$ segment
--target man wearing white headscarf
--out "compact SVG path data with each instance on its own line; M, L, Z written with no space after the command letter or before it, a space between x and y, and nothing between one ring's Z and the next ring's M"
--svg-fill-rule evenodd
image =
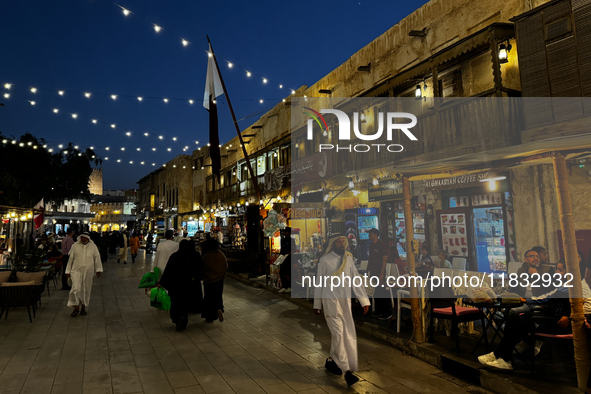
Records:
M70 258L65 272L68 278L71 278L72 284L67 306L75 308L70 316L75 317L80 313L82 315L87 315L85 307L89 305L94 275L98 278L103 271L103 267L98 249L90 237L88 233L81 233L77 241L72 247L69 254ZM79 306L81 304L81 311Z
M345 371L345 379L349 387L360 379L351 372L358 371L358 356L355 326L351 310L351 290L355 295L364 309L364 314L368 312L370 303L364 288L355 286L351 289L351 283L358 274L351 253L347 251L348 241L345 236L335 236L330 240L324 256L319 259L316 281L314 299L314 309L316 314L320 314L321 310L324 310L324 315L331 334L331 340L330 357L326 360L325 368L334 374L341 375ZM336 276L342 279L343 275L351 279L348 284L346 280L339 287L331 288L330 276ZM324 286L317 286L325 278L329 278Z

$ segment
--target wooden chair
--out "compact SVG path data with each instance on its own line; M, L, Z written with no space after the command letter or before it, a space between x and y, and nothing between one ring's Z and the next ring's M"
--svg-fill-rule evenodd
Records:
M475 308L456 305L456 299L452 289L448 287L443 286L435 289L430 296L430 308L429 331L429 342L433 342L434 322L434 318L441 319L451 320L451 331L452 337L455 337L456 349L460 354L459 330L459 324L479 320L484 330L485 326L485 316L479 309ZM486 348L488 348L488 339L485 334L484 339Z
M5 319L6 321L8 314L8 310L11 308L22 307L26 307L31 324L32 320L30 311L30 307L34 306L34 297L35 285L18 285L16 286L0 286L0 305L2 309L0 313L0 319L6 311Z

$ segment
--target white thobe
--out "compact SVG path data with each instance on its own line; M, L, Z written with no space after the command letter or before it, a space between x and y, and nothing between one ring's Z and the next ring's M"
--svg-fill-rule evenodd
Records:
M179 243L175 242L171 240L163 240L158 245L154 262L154 266L159 267L160 271L160 275L162 275L165 269L170 256L174 253L178 251L179 247Z
M65 273L70 275L72 284L67 306L77 306L81 304L85 306L89 305L93 281L94 277L97 272L103 272L103 267L98 249L94 243L90 241L85 245L78 241L72 247L69 253L69 259Z
M326 286L315 287L314 300L314 309L322 309L329 329L331 333L331 339L330 356L342 371L358 371L358 356L355 326L351 310L351 290L355 295L363 307L371 304L363 287L351 286L347 283L331 290L329 278ZM340 267L342 257L332 251L319 260L316 282L324 284L323 278L332 276ZM352 282L354 277L358 276L358 272L350 255L343 271L345 277L350 277Z

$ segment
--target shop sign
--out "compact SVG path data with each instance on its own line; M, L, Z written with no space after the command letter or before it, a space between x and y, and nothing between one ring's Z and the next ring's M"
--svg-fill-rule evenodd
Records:
M402 181L391 179L389 180L380 181L378 185L368 184L368 198L369 202L373 202L391 200L403 199L403 188Z
M482 179L487 179L489 172L482 172L484 173L471 174L458 176L449 178L423 180L423 186L429 188L433 188L453 186L459 186L463 187L470 186L474 186L475 184L479 184Z
M328 154L323 152L319 152L299 160L292 163L292 175L293 183L296 184L326 179L332 175L332 162L330 159Z
M322 218L326 218L326 213L325 208L309 208L311 209L291 208L288 213L288 219L301 219Z
M264 177L265 181L265 191L271 191L278 190L285 187L289 186L291 178L291 164L289 164L284 166L275 168L264 173Z

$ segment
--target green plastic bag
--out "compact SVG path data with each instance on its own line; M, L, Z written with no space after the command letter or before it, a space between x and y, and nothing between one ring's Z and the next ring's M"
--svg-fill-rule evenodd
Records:
M160 275L158 267L154 267L154 272L149 272L143 275L143 276L138 286L138 288L148 288L156 286L159 280Z
M165 289L161 288L154 288L151 290L150 301L150 306L166 311L170 310L171 304L170 296L168 294Z

